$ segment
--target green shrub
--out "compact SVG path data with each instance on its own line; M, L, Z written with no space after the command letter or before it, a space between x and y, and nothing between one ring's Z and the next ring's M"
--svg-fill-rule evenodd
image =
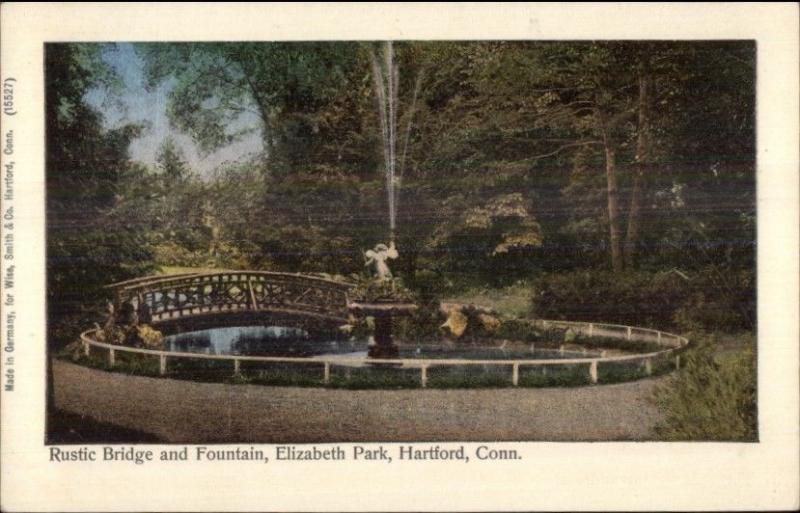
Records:
M534 291L531 297L532 311L538 318L602 322L683 331L699 329L711 331L733 332L752 328L755 315L755 291L753 270L718 270L709 268L689 273L632 271L619 272L592 270L548 274L541 277L534 285Z
M420 370L413 368L400 368L389 366L372 366L368 367L332 367L329 386L333 388L356 389L396 389L417 388L421 387L420 376Z
M440 299L439 295L444 286L442 275L429 270L419 270L413 276L413 280L410 281L410 287L413 292L412 300L419 307L410 316L397 319L395 325L395 333L398 340L414 343L437 341L441 338L439 328L444 320L440 312Z
M511 372L509 366L475 365L463 365L459 366L433 366L428 368L428 379L427 386L431 388L496 388L509 387L512 383Z
M175 379L181 379L206 382L221 382L230 379L234 372L234 362L229 360L215 360L200 358L170 358L168 362L167 371L167 377Z
M721 356L716 350L716 344L706 339L683 353L681 370L669 379L668 383L657 388L653 398L665 414L666 418L657 428L657 433L666 440L755 441L757 437L756 390L755 356L752 342L745 345L745 349Z
M198 267L206 265L209 258L208 252L202 251L192 251L182 246L171 240L167 240L153 246L152 248L155 262L159 265Z
M550 348L557 347L564 343L566 334L566 329L553 327L544 329L535 325L533 321L524 319L503 319L496 331L489 335L493 338L503 340L521 341L528 343L536 343L541 346Z
M646 370L641 362L603 362L598 365L598 382L602 384L617 383L631 381L643 378L648 376Z
M227 378L226 382L236 384L241 383L274 386L298 386L302 387L317 386L323 386L323 371L324 367L322 363L310 361L306 363L290 362L269 362L240 360L240 373Z
M115 368L127 374L146 376L158 376L160 373L160 362L158 357L154 356L149 356L133 353L117 352L115 355Z
M520 367L518 385L521 387L575 387L589 385L590 381L588 366L575 364L576 365L562 365L531 367Z

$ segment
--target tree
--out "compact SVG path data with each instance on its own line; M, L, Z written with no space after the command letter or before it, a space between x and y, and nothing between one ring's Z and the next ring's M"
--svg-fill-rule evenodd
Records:
M114 87L114 75L102 59L102 52L111 48L86 44L48 44L45 48L45 80L47 135L46 141L48 316L55 342L62 342L75 336L78 327L67 323L68 319L80 320L83 328L96 314L98 302L104 298L102 287L109 283L137 275L148 268L149 255L136 219L115 216L113 211L120 181L135 169L128 159L128 147L131 140L139 134L139 127L130 124L110 131L102 126L102 116L85 102L84 95L92 86Z
M173 138L169 137L165 139L160 148L156 160L157 164L164 176L169 178L173 182L182 180L187 177L190 171L184 159L182 151L177 147Z
M210 151L226 145L253 130L260 130L273 172L285 174L301 168L308 154L313 152L319 121L315 116L316 111L328 102L336 92L353 61L355 45L342 43L224 43L146 44L136 45L145 62L147 81L152 87L170 78L177 81L169 96L168 114L175 126L191 135L204 151ZM246 113L257 118L259 125L234 128Z

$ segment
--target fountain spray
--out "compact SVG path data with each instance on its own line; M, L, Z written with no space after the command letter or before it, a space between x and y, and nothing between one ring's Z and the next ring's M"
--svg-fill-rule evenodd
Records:
M394 249L396 225L396 201L397 197L396 158L396 140L398 103L397 99L398 93L399 72L397 66L394 62L394 49L391 41L387 41L382 45L383 56L380 60L374 51L370 53L374 88L377 102L381 128L389 212L390 244Z

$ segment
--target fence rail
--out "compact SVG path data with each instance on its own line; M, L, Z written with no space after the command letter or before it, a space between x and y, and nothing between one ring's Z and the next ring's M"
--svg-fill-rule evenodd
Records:
M644 368L647 375L651 374L654 361L661 359L674 359L675 368L680 367L680 355L676 352L690 342L685 337L661 331L621 325L569 321L537 320L543 327L552 326L570 328L581 334L635 341L654 341L667 348L656 352L607 356L558 359L516 359L512 360L482 359L384 359L368 358L343 360L336 357L291 357L271 356L217 355L144 349L105 343L96 339L99 329L88 330L80 335L84 351L88 357L91 347L108 350L108 363L113 367L116 363L116 353L131 353L159 357L159 373L164 376L167 372L169 359L196 359L232 362L233 375L240 374L240 362L259 362L319 364L323 369L323 383L330 384L331 368L335 366L346 367L376 365L419 369L420 386L428 386L428 369L435 367L480 366L495 366L508 368L511 372L511 383L515 386L519 385L520 368L541 366L546 367L575 365L586 366L589 380L593 384L598 383L598 367L605 364L639 362ZM609 335L599 335L605 332Z

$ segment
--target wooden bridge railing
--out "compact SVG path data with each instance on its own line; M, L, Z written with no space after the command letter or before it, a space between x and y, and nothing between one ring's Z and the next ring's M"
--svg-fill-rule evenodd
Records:
M154 276L125 281L107 286L112 290L117 306L129 301L140 312L145 304L154 323L198 315L250 311L287 312L344 321L347 317L347 293L352 284L307 275L244 270L203 273L190 273L168 276Z

